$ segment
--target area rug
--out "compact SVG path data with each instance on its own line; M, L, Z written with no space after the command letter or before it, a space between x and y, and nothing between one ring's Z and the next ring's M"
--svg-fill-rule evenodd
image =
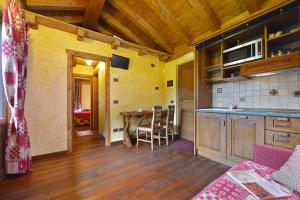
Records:
M78 137L87 136L93 135L93 132L90 130L84 130L80 131L76 131L76 133Z
M170 144L173 145L181 149L191 153L194 153L194 145L192 141L190 141L183 139L179 139L174 141Z

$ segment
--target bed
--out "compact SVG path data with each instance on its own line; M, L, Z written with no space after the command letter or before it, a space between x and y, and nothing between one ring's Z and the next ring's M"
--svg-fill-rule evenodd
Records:
M89 109L79 109L74 111L74 125L77 126L90 125L90 121L91 113Z

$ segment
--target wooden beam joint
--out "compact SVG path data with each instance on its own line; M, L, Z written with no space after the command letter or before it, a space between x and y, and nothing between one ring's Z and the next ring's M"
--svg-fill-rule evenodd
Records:
M78 28L77 37L77 38L79 41L83 41L85 37L86 33L86 31L80 28Z
M159 60L161 61L165 61L169 59L170 56L165 54L166 55L163 55L159 56Z
M25 19L26 23L28 23L30 28L36 30L38 29L38 24L36 15L32 13L26 12L25 13Z
M140 56L143 56L147 54L148 52L148 50L146 49L140 49L138 52L139 57Z
M111 44L111 48L115 50L119 49L118 48L121 44L120 40L114 40Z

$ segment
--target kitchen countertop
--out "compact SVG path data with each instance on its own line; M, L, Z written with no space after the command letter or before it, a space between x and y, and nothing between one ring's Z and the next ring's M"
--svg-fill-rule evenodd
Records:
M194 110L197 112L214 113L232 114L243 115L268 116L271 117L281 117L296 118L300 118L300 110L293 110L281 109L277 109L249 108L230 109L228 108L207 108L205 109L198 109Z

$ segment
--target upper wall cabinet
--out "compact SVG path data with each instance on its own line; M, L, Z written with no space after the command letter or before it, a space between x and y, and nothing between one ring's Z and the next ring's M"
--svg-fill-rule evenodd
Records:
M290 70L288 69L295 70L299 70L297 69L300 65L300 53L292 53L292 54L273 57L274 58L269 58L262 60L254 62L252 62L242 65L240 70L240 74L246 76L254 76L260 74L268 74L281 71L284 70Z
M201 78L209 83L219 81L229 81L246 79L250 76L255 74L280 71L292 68L300 68L299 60L300 46L300 13L299 2L296 2L280 9L274 11L238 27L197 45L196 58L201 59L197 61L199 71L201 71Z

